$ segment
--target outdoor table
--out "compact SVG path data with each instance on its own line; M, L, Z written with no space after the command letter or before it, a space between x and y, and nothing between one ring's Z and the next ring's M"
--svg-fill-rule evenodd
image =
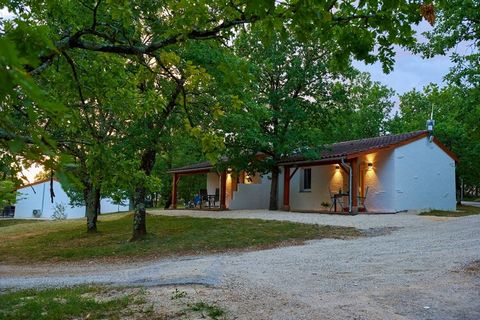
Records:
M350 195L347 193L337 193L333 195L334 208L334 212L337 212L337 199L341 198L345 196L346 196Z

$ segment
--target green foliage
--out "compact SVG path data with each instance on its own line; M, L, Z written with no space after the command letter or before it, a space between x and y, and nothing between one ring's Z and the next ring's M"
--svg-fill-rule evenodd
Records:
M480 45L480 4L478 0L451 0L447 1L439 1L436 4L436 21L433 30L423 34L428 38L428 43L421 44L417 46L417 50L422 52L429 57L439 54L447 54L450 49L454 48L459 44L463 42L470 43L477 47Z
M178 288L174 288L176 289L172 292L171 300L174 300L181 299L187 296L187 292L182 290L178 290Z
M202 315L206 314L211 319L216 320L225 315L225 311L219 307L214 305L209 304L202 301L194 303L194 304L189 306L190 310L198 312L202 314Z
M394 103L392 102L393 90L389 89L385 86L377 82L373 82L368 74L353 70L344 75L347 80L343 87L339 87L338 91L341 96L337 98L338 103L333 106L327 106L324 117L322 127L324 138L327 142L335 142L379 136L388 133L388 120Z
M424 56L429 57L439 54L445 55L449 54L454 65L446 79L449 83L474 89L476 98L480 97L479 91L480 79L480 2L476 0L454 0L450 1L439 1L436 8L436 21L433 30L424 33L429 42L417 45L415 49L417 52L421 52Z
M62 203L55 203L53 207L53 212L52 216L51 216L53 220L64 220L67 218L66 209L66 205Z
M16 198L17 194L14 182L7 180L1 181L0 179L0 210L3 210L3 206L4 207L8 205L12 205L16 202Z
M391 97L392 91L381 85L371 81L369 76L352 69L347 59L341 69L335 65L338 61L335 54L336 44L332 41L321 44L315 41L306 43L295 42L286 34L269 32L270 41L263 44L264 30L254 29L246 33L241 34L236 43L236 53L249 61L249 73L244 77L248 87L237 93L242 102L231 108L228 114L222 121L230 158L241 169L264 172L270 172L280 158L287 155L300 152L312 157L317 156L323 143L359 138L375 136L385 132L385 120L392 107ZM260 162L252 161L253 156L260 151L268 156Z

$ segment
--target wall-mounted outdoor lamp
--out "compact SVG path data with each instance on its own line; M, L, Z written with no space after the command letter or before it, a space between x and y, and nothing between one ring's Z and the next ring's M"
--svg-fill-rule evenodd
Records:
M338 166L337 164L335 167L336 170L339 170L340 168L339 164Z
M372 170L373 166L373 163L369 162L368 165L368 170Z

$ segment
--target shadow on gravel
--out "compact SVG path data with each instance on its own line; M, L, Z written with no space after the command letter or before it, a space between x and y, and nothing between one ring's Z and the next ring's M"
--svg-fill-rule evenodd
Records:
M372 237L383 236L388 235L395 231L402 229L402 227L378 227L376 228L363 229L362 231L362 234L368 237Z
M465 266L462 271L466 273L467 274L474 276L480 276L480 260L474 260Z

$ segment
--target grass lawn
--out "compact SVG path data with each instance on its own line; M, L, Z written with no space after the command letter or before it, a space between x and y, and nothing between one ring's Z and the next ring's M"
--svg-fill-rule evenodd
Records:
M191 295L186 292L176 288L168 293L171 288L152 292L144 288L91 286L84 285L64 288L42 289L30 289L0 293L0 319L11 320L32 320L77 319L126 319L135 320L156 319L160 320L173 319L191 319L222 320L227 319L227 310L222 308L214 301L208 301L198 298L196 293Z
M0 256L3 262L20 264L38 262L73 261L102 258L107 260L114 259L131 260L139 258L154 258L244 249L267 248L287 244L299 244L308 239L356 237L362 235L361 231L354 228L312 225L288 222L245 219L218 219L185 217L147 216L147 229L149 233L146 240L139 242L128 242L132 226L132 214L116 214L115 215L101 216L98 223L99 232L95 234L86 234L85 220L55 221L47 221L19 224L3 227L0 233Z
M33 223L40 222L37 220L29 220L11 219L7 219L1 218L0 221L0 228L5 227L6 227L18 224Z
M449 217L461 217L471 215L475 215L480 214L480 207L468 206L459 205L461 206L457 206L457 211L447 211L433 210L435 211L421 213L420 215L425 216L430 216Z
M128 315L129 311L134 313L134 310L129 310L129 306L133 306L144 303L140 294L116 294L112 295L106 299L94 299L98 296L104 296L109 292L99 287L94 287L81 286L68 288L36 290L31 289L5 293L0 295L0 319L10 319L14 320L25 319L47 320L54 319L120 319Z

